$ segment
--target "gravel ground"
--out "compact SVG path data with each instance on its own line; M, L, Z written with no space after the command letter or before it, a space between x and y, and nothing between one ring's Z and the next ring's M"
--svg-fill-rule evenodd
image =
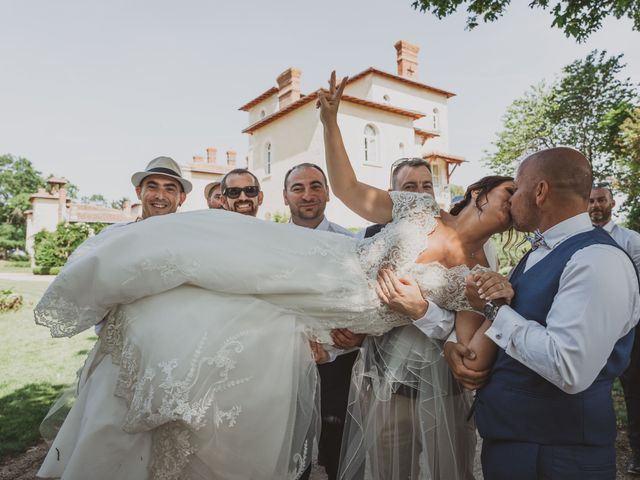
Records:
M46 444L43 442L38 445L29 449L21 455L4 459L0 465L0 480L32 480L36 478L35 475L46 454L47 450ZM630 452L625 432L619 430L617 444L617 454L618 473L615 480L640 480L639 476L630 476L624 474L626 464L629 459ZM326 480L326 475L323 468L315 465L311 476L311 480ZM475 469L476 480L482 480L478 456L477 453Z

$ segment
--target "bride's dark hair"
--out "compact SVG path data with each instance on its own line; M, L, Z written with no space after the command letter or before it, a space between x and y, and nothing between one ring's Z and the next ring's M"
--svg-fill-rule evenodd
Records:
M509 181L513 181L513 178L509 176L504 176L495 175L491 176L487 176L482 178L468 187L463 198L452 206L449 213L455 216L459 214L472 200L472 191L480 191L475 201L475 206L481 211L486 199L487 194L492 190L503 183Z

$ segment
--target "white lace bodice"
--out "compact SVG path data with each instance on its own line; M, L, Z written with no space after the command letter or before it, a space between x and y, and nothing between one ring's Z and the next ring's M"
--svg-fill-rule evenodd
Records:
M415 260L428 246L428 236L437 226L437 219L440 215L440 209L432 196L407 192L390 192L393 203L393 221L371 238L360 240L357 246L357 253L370 283L375 283L379 268L391 268L400 276L409 276L416 280L425 298L428 298L443 308L455 311L472 309L465 296L465 279L471 270L482 269L483 267L470 268L464 265L447 268L436 262L425 264L416 264ZM381 307L381 315L385 317L386 323L407 324L407 318Z

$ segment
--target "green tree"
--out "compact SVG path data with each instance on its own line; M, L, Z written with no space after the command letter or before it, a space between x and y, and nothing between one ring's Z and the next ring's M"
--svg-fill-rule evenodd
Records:
M30 208L29 197L41 187L46 185L40 172L35 169L28 159L3 154L0 158L0 257L5 258L9 251L15 249L24 249L26 220L24 212Z
M521 98L514 101L503 116L503 126L493 144L495 148L493 152L485 152L484 162L495 171L504 174L513 174L518 159L538 149L561 145L571 145L583 152L592 164L597 178L609 177L614 173L613 162L617 149L616 144L621 124L629 114L630 106L637 100L637 87L627 79L621 80L619 76L625 66L621 61L622 55L607 57L606 52L592 51L586 58L574 61L563 69L560 78L547 87L544 83L533 87Z
M99 206L106 207L110 204L109 203L105 197L101 194L92 194L91 196L87 197L85 196L80 199L81 203L93 204Z
M130 202L130 199L127 197L123 197L118 200L115 200L111 202L111 208L118 209L123 209L126 202Z
M548 0L529 0L528 6L532 9L538 9L549 10L553 18L551 26L561 29L567 37L573 37L579 42L585 41L589 36L600 28L604 20L609 17L631 19L633 23L632 30L640 31L640 2L633 0L557 0L553 3ZM420 11L430 13L441 19L454 13L464 4L468 15L466 28L470 30L477 27L480 21L485 23L494 22L504 15L512 0L414 0L412 6Z
M613 165L616 169L614 187L626 194L626 200L621 209L627 213L627 227L640 232L640 116L640 108L634 108L620 126L616 143L618 148Z

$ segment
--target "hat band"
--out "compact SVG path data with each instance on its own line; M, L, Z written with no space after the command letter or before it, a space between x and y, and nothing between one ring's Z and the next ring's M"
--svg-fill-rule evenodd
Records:
M157 173L162 173L182 178L178 173L170 169L161 167L158 167L147 170L147 172L152 173L150 172Z

